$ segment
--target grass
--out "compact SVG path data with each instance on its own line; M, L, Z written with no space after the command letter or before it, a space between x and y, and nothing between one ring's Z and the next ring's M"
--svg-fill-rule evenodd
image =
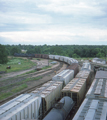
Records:
M28 87L27 84L23 84L11 90L11 92L3 93L0 94L0 100L2 100L10 96L14 93L20 92L22 90Z
M42 76L37 77L35 78L36 77L32 78L27 78L23 81L25 82L34 81L34 80L38 80L42 78Z
M7 59L9 59L9 60L7 64L1 64L0 67L0 71L14 72L17 71L28 69L34 66L36 66L36 64L31 61L32 60L20 58L16 57L12 57ZM11 66L11 69L6 69L7 66ZM19 64L20 63L22 64Z
M7 86L0 87L0 91L7 90L10 88L12 88L12 87L17 85L18 86L22 84L26 84L24 83L28 82L41 79L43 77L40 76L38 77L30 78L26 78L26 79L20 82L14 83Z
M21 74L22 75L33 73L38 71L36 70L31 70L31 71Z
M23 84L11 90L12 93L16 93L19 92L24 89L28 87L27 84Z
M2 100L12 95L12 93L10 92L6 92L8 93L1 93L0 96L0 100Z
M28 87L27 83L25 82L28 82L38 80L42 78L40 75L39 77L31 78L27 78L23 81L9 85L4 87L0 87L0 91L5 90L10 90L8 89L13 87L11 86L17 86L15 85L19 86L11 90L11 92L1 93L0 94L0 100L1 100L5 99L13 94L21 91L22 90L23 90Z
M52 67L50 66L46 66L42 68L42 70L47 69Z

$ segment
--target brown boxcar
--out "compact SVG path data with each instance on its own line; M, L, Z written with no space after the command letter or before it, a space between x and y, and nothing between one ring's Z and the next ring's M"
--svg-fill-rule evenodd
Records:
M35 58L41 58L41 54L35 54Z
M49 55L47 54L42 54L41 57L45 59L48 59L49 57Z
M79 67L78 63L73 63L73 64L67 67L67 69L75 70L74 71L74 78L76 75L79 71Z

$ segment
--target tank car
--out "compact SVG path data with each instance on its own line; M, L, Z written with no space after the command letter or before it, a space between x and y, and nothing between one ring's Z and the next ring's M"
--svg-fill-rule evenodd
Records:
M71 98L66 96L67 97L64 97L56 104L55 105L53 108L47 115L43 120L65 120L69 114L73 107L75 103L74 102Z

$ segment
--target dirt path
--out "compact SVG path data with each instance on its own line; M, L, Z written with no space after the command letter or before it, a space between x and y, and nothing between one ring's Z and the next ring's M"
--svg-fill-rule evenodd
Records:
M38 87L39 87L43 84L50 80L52 80L52 78L55 74L54 70L55 71L59 72L58 73L66 68L68 66L64 63L59 63L57 64L51 67L53 68L47 71L44 70L43 74L42 72L39 74L28 75L27 78L30 78L32 79L34 77L35 78L36 77L37 78L39 76L43 77L38 80L35 80L26 82L26 83L28 87L24 89L19 92L12 94L13 95L5 99L0 101L0 104L2 104L8 101L9 100L10 100L19 95L23 93L25 93L29 91L32 91ZM10 90L10 88L6 90L5 89L1 91L3 92L4 90L5 93L11 91L12 88L13 90L14 87L18 87L17 81L18 82L20 82L24 80L25 79L27 79L23 77L22 78L18 77L20 78L12 78L12 81L10 78L8 82L7 80L5 81L0 82L3 84L1 85L5 85L3 86L10 84L14 84L13 87L12 85Z
M18 71L18 72L5 73L0 75L1 76L0 81L10 78L26 73L26 72L32 71L32 70L35 70L36 67L43 67L48 65L48 60L47 59L42 59L41 61L38 61L38 60L31 60L32 62L37 63L37 66L35 66L31 68L26 70ZM55 65L51 65L52 66L52 69L54 67L58 64ZM50 64L49 65L50 65Z

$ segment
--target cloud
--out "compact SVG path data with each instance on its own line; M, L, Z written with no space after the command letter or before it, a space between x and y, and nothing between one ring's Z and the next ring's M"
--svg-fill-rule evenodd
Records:
M9 43L14 43L16 44L20 42L20 43L33 44L87 44L104 44L107 42L106 38L107 38L106 32L107 34L107 10L106 5L107 7L107 1L105 0L100 1L96 0L92 0L90 3L90 0L59 0L7 0L0 0L0 32L1 41L3 39Z
M47 15L42 15L30 13L16 12L10 12L8 13L7 13L3 14L5 13L0 13L1 18L0 22L3 24L4 23L11 23L9 24L13 23L14 24L15 23L20 24L18 23L23 24L38 24L51 23L51 17Z
M105 15L104 11L102 11L100 7L95 4L96 3L98 2L96 1L97 2L92 2L91 0L91 4L87 4L87 1L81 0L83 1L77 0L76 2L73 0L74 1L68 0L57 0L59 1L55 0L52 0L48 1L48 4L40 4L37 6L41 9L48 11L52 11L56 13L69 14L71 14L75 16L75 15L79 15L92 16L100 16Z
M14 32L2 32L0 33L0 37L4 38L8 40L8 39L13 43L15 40L15 43L20 44L18 43L31 44L40 44L38 45L43 44L41 45L46 44L52 44L50 45L55 44L84 44L89 43L87 44L91 43L90 44L96 43L96 44L100 43L104 44L103 43L107 42L107 33L106 35L107 31L107 30L95 29L91 29L83 28L82 31L80 27L79 29L78 27L74 29L75 28L69 28L65 27L62 31L62 28L60 27L56 29L56 28L47 29L38 31L30 31Z

